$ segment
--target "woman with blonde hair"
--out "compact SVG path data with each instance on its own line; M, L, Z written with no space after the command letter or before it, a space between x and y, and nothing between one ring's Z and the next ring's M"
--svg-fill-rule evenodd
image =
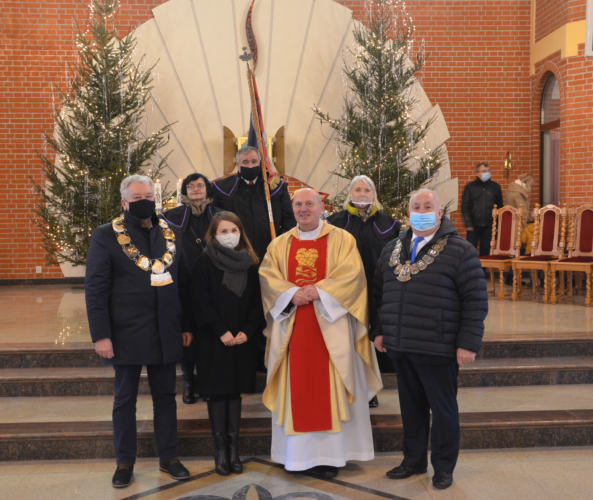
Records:
M399 235L401 223L382 211L382 207L377 197L376 189L372 180L363 174L353 178L350 184L348 196L344 206L344 210L330 216L327 221L337 227L345 230L354 236L363 264L367 281L368 300L370 307L371 294L376 265L384 246ZM377 351L377 358L379 363L380 371L390 373L394 372L394 367L389 357L384 353ZM378 401L375 396L369 404L371 408L378 406Z
M214 214L206 236L206 245L203 253L197 260L191 275L191 300L196 328L195 339L198 375L198 391L205 396L215 445L215 465L217 474L225 476L231 472L241 473L243 469L239 458L238 443L242 404L241 393L255 393L258 342L256 334L266 326L262 304L257 265L259 261L244 231L240 219L233 213L224 211Z

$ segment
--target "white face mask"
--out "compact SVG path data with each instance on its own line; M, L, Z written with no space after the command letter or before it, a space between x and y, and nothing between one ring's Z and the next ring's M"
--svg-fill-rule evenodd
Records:
M217 241L223 246L230 249L234 249L239 243L241 234L239 233L227 233L229 234L216 235Z

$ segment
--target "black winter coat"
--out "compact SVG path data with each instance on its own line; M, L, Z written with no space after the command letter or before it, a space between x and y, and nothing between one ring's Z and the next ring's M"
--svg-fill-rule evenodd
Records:
M234 175L213 182L213 203L223 210L232 212L239 217L244 227L245 232L261 262L271 241L271 237L267 204L265 198L263 181L260 176L253 186L249 186L240 176ZM274 188L270 188L270 194L275 227L277 237L296 226L296 222L293 211L287 183L282 180L279 185Z
M248 282L243 294L239 297L222 285L223 271L217 268L207 255L201 255L191 273L191 301L196 326L195 339L198 381L196 391L202 394L213 395L240 393L251 393L255 391L258 342L257 333L265 327L266 323L263 311L257 266L252 266L248 271ZM220 339L228 330L235 336L242 330L247 336L249 341L235 346L225 346Z
M161 214L161 217L171 225L180 228L183 235L183 240L184 254L188 268L192 269L198 257L202 255L205 244L204 239L211 222L213 215L221 210L210 203L202 213L198 216L192 215L191 207L182 205ZM196 242L197 238L201 242Z
M358 250L361 256L366 275L369 304L372 296L372 285L377 262L385 245L399 235L401 224L383 212L377 212L365 221L358 216L350 214L347 210L343 210L327 218L329 223L350 233L356 240Z
M493 222L492 211L495 204L500 208L504 206L501 188L499 184L491 180L483 183L478 177L473 181L465 186L462 199L462 213L466 227L485 226L491 226Z
M469 242L459 236L453 225L447 218L443 218L440 226L432 240L419 251L416 260L420 260L439 239L449 235L448 244L426 269L411 277L410 281L400 282L389 264L390 257L398 240L402 240L401 262L409 261L412 231L408 230L395 240L386 245L381 255L375 275L372 307L370 311L371 330L370 339L383 335L383 344L385 348L401 353L414 353L433 356L455 358L457 347L477 353L481 347L484 330L484 321L488 312L488 298L486 284L477 251Z
M181 300L188 296L188 283L189 273L184 262L182 246L178 244L174 263L168 268L173 280L173 284L157 287L151 286L150 272L141 269L125 255L117 240L112 224L108 223L96 228L92 236L86 264L85 285L85 298L90 331L93 342L107 338L113 341L114 358L103 360L107 363L122 365L144 365L177 362L182 358L182 333L188 325L182 324L182 313ZM125 211L125 225L134 244L142 254L153 259L162 257L166 250L165 241L156 216L152 218L153 227L149 230L141 227L139 219ZM176 236L176 244L181 240L181 234L177 228L170 226Z

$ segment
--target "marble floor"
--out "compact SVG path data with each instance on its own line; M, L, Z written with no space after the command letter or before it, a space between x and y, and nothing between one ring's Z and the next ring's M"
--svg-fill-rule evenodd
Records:
M460 413L487 412L508 412L570 410L586 410L593 409L593 387L589 385L551 385L545 386L488 387L468 388L460 388L458 398ZM44 422L83 422L110 421L113 404L113 396L66 396L62 397L35 397L1 398L0 424ZM270 414L261 401L261 394L243 395L242 417L247 418L268 418ZM371 410L371 415L386 415L401 414L396 390L384 390L379 394L380 406ZM207 404L202 400L193 405L184 405L179 394L177 400L177 411L179 420L208 419ZM139 395L137 403L137 420L153 420L152 401L150 395Z
M434 489L430 483L433 470L429 465L429 473L394 482L385 477L385 471L401 463L402 453L381 453L371 462L352 462L339 472L338 481L323 481L302 475L287 475L266 457L247 458L244 474L223 478L211 473L213 460L199 459L187 459L183 461L193 475L190 482L176 482L159 472L157 459L140 459L135 467L135 480L127 489L117 490L111 487L110 482L115 467L112 460L92 460L0 463L0 496L5 500L98 500L144 498L150 500L213 498L230 500L238 489L246 484L246 500L263 499L263 487L276 499L279 495L297 491L302 494L291 498L353 499L434 500L583 500L593 497L593 448L587 447L565 448L508 449L502 450L462 450L455 470L453 486L444 492ZM260 486L258 495L255 487L250 487L251 483Z
M86 313L83 287L67 285L46 285L42 286L10 286L0 287L0 300L6 313L0 316L0 344L15 343L29 343L52 344L58 346L79 346L90 341ZM583 295L574 297L574 303L562 302L555 305L543 304L540 296L536 301L526 297L518 301L491 299L489 315L486 320L486 329L485 338L490 340L516 338L542 338L567 335L582 337L593 337L593 307L585 307Z

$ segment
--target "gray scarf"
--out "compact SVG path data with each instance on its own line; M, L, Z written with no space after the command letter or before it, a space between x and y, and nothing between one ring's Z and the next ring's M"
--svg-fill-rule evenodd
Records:
M223 276L222 285L239 297L241 297L246 287L248 275L247 270L252 266L252 260L246 249L238 251L224 247L217 242L212 243L208 242L203 253L210 258L216 267L224 272Z

